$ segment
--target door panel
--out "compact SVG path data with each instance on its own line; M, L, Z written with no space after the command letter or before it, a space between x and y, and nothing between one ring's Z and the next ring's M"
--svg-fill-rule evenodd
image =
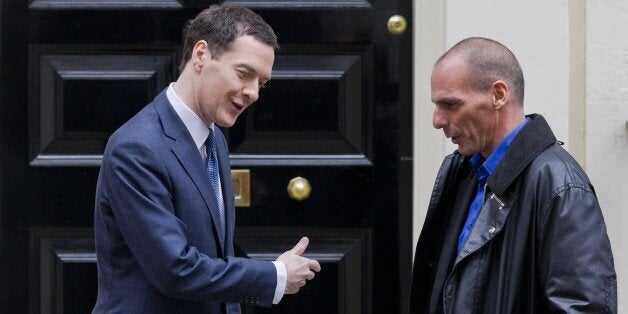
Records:
M243 305L245 313L356 313L405 312L411 257L411 56L411 33L393 36L385 28L389 16L402 13L410 20L410 0L298 0L228 1L223 3L246 6L258 12L275 29L282 47L277 55L272 78L255 106L246 111L232 128L224 131L228 140L232 168L250 170L250 206L237 208L236 255L271 261L306 234L312 243L304 255L320 260L323 270L299 294L286 296L280 304L269 309ZM0 3L0 266L0 311L10 313L88 313L94 303L97 289L93 233L93 207L95 186L104 147L110 134L177 77L183 31L188 21L209 4L221 2L206 0L29 0L7 0ZM312 193L304 200L291 199L287 191L288 182L297 176L308 179Z
M97 291L93 285L97 281L96 260L92 228L35 228L30 231L30 274L30 313L89 313L93 307Z
M95 46L31 45L29 57L29 88L30 112L29 119L30 165L35 166L68 166L99 165L109 135L141 109L144 105L171 82L176 79L175 70L178 61L177 46L131 47Z
M109 0L105 1L99 0L30 0L29 9L34 10L68 10L89 9L112 10L148 9L158 9L162 10L175 9L179 9L183 8L182 0L145 0L139 1L117 0Z
M368 99L371 87L366 85L369 81L365 75L370 72L372 57L368 48L355 47L353 51L344 47L339 47L334 50L328 48L310 47L306 50L289 46L283 48L274 65L272 79L261 92L260 98L253 108L245 113L236 124L228 131L231 153L236 165L242 155L254 155L253 159L260 160L260 155L264 155L269 164L290 164L289 159L281 161L284 155L289 155L292 160L310 160L311 165L343 162L356 165L370 165L369 154L371 139L367 122L372 106Z
M285 295L280 304L270 309L248 306L243 308L244 313L295 313L295 311L310 313L363 313L368 311L369 303L365 302L370 293L371 254L370 256L371 240L369 229L307 228L251 228L241 227L235 240L240 254L253 258L263 260L275 260L277 256L298 241L302 234L307 234L312 242L304 256L317 259L325 271L317 274L316 280L310 282L295 295Z

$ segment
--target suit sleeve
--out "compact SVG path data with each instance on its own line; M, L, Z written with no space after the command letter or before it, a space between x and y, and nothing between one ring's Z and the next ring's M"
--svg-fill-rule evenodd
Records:
M611 250L602 213L595 195L589 186L570 184L556 190L549 204L546 217L540 228L539 248L539 278L552 312L567 313L616 313L617 309L616 278Z
M138 138L128 138L112 148L103 163L112 211L121 233L129 248L147 278L156 288L169 297L186 300L209 299L222 302L238 302L243 296L259 298L260 305L271 306L276 282L276 272L273 263L233 257L223 259L213 258L201 253L193 246L189 245L185 236L185 226L176 216L171 197L167 167L155 149Z

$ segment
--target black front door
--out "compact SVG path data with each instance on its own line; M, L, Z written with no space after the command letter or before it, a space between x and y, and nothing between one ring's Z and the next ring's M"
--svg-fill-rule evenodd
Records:
M302 234L310 236L311 244L305 255L319 260L324 270L297 295L286 296L279 305L269 309L244 306L247 313L397 313L405 310L410 270L411 242L411 32L393 35L386 27L390 17L399 13L411 21L410 0L245 1L233 0L225 3L250 7L264 17L275 30L282 48L277 55L272 79L258 101L227 131L233 170L248 173L248 177L234 183L238 193L250 189L250 199L237 208L236 254L269 261L292 246ZM102 151L109 135L177 77L183 28L200 10L217 1L186 0L112 1L86 0L9 0L0 2L0 297L0 313L86 313L93 307L96 291L96 273L92 226L94 192Z

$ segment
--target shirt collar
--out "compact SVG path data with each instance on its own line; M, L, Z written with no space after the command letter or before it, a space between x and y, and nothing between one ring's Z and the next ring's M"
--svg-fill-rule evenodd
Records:
M527 117L515 127L498 145L489 156L486 160L479 152L473 155L469 160L478 175L478 179L482 182L485 182L488 177L494 170L499 163L503 158L513 139L523 127L531 119Z
M166 95L173 108L184 124L191 135L196 145L197 149L200 149L206 140L209 133L208 127L199 116L188 107L178 96L174 90L174 83L171 83L167 89ZM214 129L214 123L210 123L209 128Z

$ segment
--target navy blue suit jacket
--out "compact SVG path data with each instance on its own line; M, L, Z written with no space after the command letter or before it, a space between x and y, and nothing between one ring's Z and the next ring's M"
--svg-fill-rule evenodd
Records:
M271 306L277 279L273 263L234 257L233 240L235 221L234 198L232 192L228 149L224 137L217 127L215 131L225 209L226 237L219 236L219 216L216 199L205 171L202 158L189 132L172 107L163 91L155 99L115 132L109 139L104 153L97 186L94 223L98 271L98 298L93 313L240 313L239 301L246 300L266 306Z

